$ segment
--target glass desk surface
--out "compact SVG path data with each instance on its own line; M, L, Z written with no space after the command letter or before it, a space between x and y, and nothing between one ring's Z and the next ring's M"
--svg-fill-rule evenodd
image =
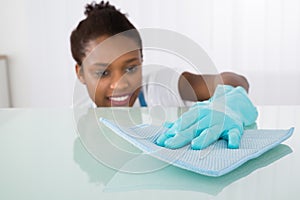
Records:
M300 106L260 106L257 123L258 129L287 129L291 127L296 127L292 137L283 143L259 157L248 162L232 172L220 177L208 177L181 169L151 158L143 160L141 166L147 166L146 168L127 171L122 168L126 163L142 154L140 151L117 136L107 128L97 121L98 117L103 117L116 119L121 123L130 123L137 124L143 122L159 124L166 120L174 120L187 108L133 108L129 109L105 108L98 108L94 110L76 109L4 109L0 110L0 199L6 200L21 199L99 199L103 200L108 199L217 199L273 199L300 199L298 180L300 176L300 148L298 144L300 139L298 127L300 127Z

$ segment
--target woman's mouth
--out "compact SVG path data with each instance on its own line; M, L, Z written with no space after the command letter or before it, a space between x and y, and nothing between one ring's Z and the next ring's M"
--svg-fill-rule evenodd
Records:
M129 106L129 102L130 100L131 94L126 94L122 95L116 95L108 97L109 100L111 104L111 106Z

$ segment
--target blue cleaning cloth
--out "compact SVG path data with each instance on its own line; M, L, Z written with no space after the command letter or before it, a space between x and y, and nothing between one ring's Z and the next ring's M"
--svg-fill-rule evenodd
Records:
M120 136L144 152L150 155L175 166L201 174L209 176L221 176L237 168L249 160L257 157L281 143L292 135L294 128L286 130L245 130L241 141L239 149L228 149L226 140L219 140L205 149L201 150L193 150L190 145L188 145L178 149L168 149L155 144L156 139L163 133L167 131L168 129L162 126L157 126L146 124L142 124L129 127L117 124L104 118L100 118L100 121Z

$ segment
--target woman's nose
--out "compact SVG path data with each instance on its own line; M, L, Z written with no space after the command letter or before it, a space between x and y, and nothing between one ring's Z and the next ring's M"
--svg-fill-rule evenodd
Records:
M128 83L126 75L122 74L114 74L112 77L111 81L110 88L114 90L123 90L127 88L129 84Z

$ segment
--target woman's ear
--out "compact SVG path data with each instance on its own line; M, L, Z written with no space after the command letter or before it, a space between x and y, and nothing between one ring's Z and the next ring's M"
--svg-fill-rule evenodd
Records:
M77 77L80 81L81 83L85 84L85 78L84 80L83 69L81 65L80 67L77 63L75 67Z

